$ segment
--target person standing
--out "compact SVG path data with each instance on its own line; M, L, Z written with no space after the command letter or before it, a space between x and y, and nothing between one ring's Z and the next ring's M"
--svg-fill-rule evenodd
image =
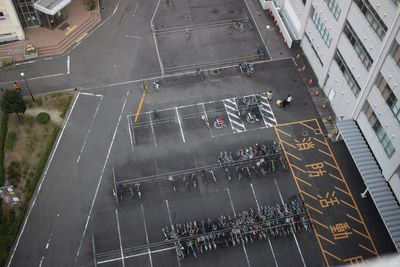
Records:
M272 101L272 94L273 96L272 91L271 89L270 91L266 93L267 97L268 100L271 101Z
M287 100L287 105L288 105L292 102L293 98L292 98L291 94L289 94L287 99L286 102Z
M21 88L20 84L16 81L15 83L14 81L14 88L17 92L21 93Z

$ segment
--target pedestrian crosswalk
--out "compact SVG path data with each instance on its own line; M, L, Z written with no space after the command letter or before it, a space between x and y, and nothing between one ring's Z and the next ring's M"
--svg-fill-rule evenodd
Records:
M267 98L268 97L259 94L258 97L260 101L258 106L260 110L262 116L266 127L272 127L277 124L277 121L275 117L271 107Z
M246 129L244 124L240 117L240 114L237 103L235 98L230 98L228 99L224 99L223 102L226 111L231 125L232 130L235 132L242 132L246 131Z

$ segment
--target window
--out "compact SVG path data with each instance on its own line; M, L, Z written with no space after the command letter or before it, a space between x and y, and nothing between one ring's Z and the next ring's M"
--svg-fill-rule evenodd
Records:
M345 78L350 88L355 96L357 97L361 89L357 82L346 63L338 50L336 50L335 56L334 58Z
M398 43L396 42L398 41L394 41L394 42L391 48L390 53L398 66L400 67L400 47Z
M0 20L4 20L5 18L4 12L1 12L0 10Z
M339 17L341 12L341 9L337 2L337 0L324 0L329 8L335 19L338 20Z
M311 46L311 47L313 50L321 65L323 66L323 63L316 50L307 33L305 33L305 35Z
M373 64L373 60L366 49L361 41L356 34L354 30L351 26L347 20L343 31L344 33L347 37L349 41L352 45L359 58L367 70L369 71L372 64Z
M311 17L316 27L325 43L328 48L330 47L332 40L332 38L325 24L321 18L316 10L312 7Z
M366 19L372 28L382 41L387 31L387 27L384 23L371 5L368 0L354 0L355 4L356 3L360 10L364 15Z
M386 103L389 107L393 113L396 119L400 122L400 101L399 101L389 85L381 74L379 74L376 81L376 85L380 91Z
M389 158L395 153L395 149L393 145L378 119L373 110L367 100L363 106L363 110L371 126L383 147L385 152Z

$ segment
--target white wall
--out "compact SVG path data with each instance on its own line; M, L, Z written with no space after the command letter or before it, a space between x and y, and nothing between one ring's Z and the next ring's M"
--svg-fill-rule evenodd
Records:
M0 11L4 13L5 19L0 20L0 42L14 40L25 40L25 35L20 22L12 1L13 0L0 0Z

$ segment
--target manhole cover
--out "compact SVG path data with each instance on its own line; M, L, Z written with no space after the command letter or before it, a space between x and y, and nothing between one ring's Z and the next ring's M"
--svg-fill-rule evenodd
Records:
M233 14L234 12L234 10L230 10L229 13Z
M314 131L315 135L320 135L321 133L322 132L318 129L315 129Z
M185 20L190 21L192 19L191 15L186 15L184 16Z
M220 73L220 71L218 70L213 70L211 73L214 75L216 75Z
M165 27L165 25L159 25L158 28L160 29L164 29Z
M307 106L309 104L305 101L303 101L302 104L303 106Z
M215 13L219 13L219 10L218 9L214 9L213 8L212 13L217 14Z
M304 138L305 137L309 136L309 132L304 130L301 132L301 134Z
M280 55L283 55L283 52L281 50Z
M292 82L297 82L297 79L292 79Z

